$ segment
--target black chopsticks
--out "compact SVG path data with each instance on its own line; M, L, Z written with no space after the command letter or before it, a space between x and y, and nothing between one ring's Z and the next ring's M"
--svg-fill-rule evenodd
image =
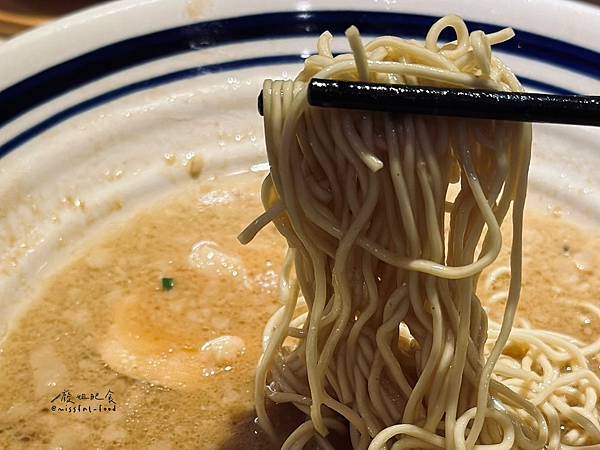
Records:
M308 88L308 101L310 105L321 107L448 116L492 119L513 121L555 123L600 126L600 96L558 95L518 92L508 92L484 90L470 90L416 86L412 86L319 79L311 79ZM262 91L258 99L259 112L262 116Z

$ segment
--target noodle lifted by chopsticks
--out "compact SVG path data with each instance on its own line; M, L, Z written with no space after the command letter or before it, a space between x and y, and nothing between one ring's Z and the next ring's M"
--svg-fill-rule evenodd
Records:
M290 403L305 414L305 421L284 442L282 449L302 449L310 440L325 449L333 449L328 433L348 434L354 449L547 449L600 448L600 426L597 405L600 381L588 366L587 358L600 351L600 342L588 345L557 333L523 328L512 329L521 286L522 223L531 146L530 124L426 117L312 108L307 104L306 84L312 77L421 85L520 91L522 87L510 70L490 52L492 45L513 37L510 29L487 35L480 31L469 32L461 19L450 15L433 24L424 44L384 35L364 45L355 26L346 31L353 53L332 57L330 33L324 33L318 41L318 54L308 58L295 81L265 81L263 91L266 143L271 171L263 183L262 198L266 212L239 236L245 243L271 220L289 243L280 289L283 305L266 326L263 352L256 375L256 409L261 427L276 440L277 434L267 414L265 402ZM479 274L497 258L502 244L500 226L512 207L511 281L502 324L489 323L475 290ZM452 27L458 40L440 47L438 40L441 30ZM460 182L458 194L449 199L449 184Z

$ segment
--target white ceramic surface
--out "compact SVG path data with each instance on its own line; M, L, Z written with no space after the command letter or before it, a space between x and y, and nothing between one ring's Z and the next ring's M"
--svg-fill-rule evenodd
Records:
M3 109L38 95L41 101L0 125L0 244L0 338L34 291L82 246L84 240L106 228L108 223L126 218L149 201L155 201L187 183L198 182L189 176L190 160L195 157L204 160L204 176L244 169L264 170L264 150L261 120L255 111L257 94L264 77L291 77L300 69L300 56L310 54L323 25L311 27L312 11L345 9L406 15L406 20L421 23L415 14L433 16L456 13L470 20L518 28L523 31L559 40L581 49L573 58L574 70L566 62L570 57L554 60L532 56L531 48L499 53L518 74L534 81L527 88L599 94L598 59L600 14L599 8L564 0L520 0L496 1L440 0L425 2L386 0L351 2L336 0L285 0L276 3L256 0L237 1L195 0L124 0L85 11L30 32L0 45L0 98L12 89L20 95ZM537 204L596 226L600 223L600 131L587 127L536 125L530 189ZM280 24L273 22L273 35L269 35L269 22L261 22L263 36L250 40L244 37L256 19L240 19L240 36L210 46L211 35L204 36L190 25L212 23L211 33L231 32L213 21L275 11L291 13L284 18L300 26L294 36L276 30ZM160 55L161 41L141 40L145 35L184 26L189 39L173 32L185 47ZM133 58L148 52L157 53L128 67L115 63L129 55ZM339 52L348 48L339 32L334 46ZM87 71L91 75L79 85L69 83ZM38 81L21 90L19 83L32 78ZM98 64L96 57L99 52L109 58ZM273 55L282 57L267 61L255 59ZM58 76L51 75L57 66L65 70ZM377 20L370 23L372 34L377 32ZM107 45L116 46L113 60ZM62 85L55 95L43 94ZM135 38L129 49L122 41ZM102 71L115 62L114 70Z

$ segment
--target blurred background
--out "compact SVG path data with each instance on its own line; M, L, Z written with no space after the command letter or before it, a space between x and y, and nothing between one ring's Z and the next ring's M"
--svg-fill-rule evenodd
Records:
M103 2L98 0L0 0L0 37L7 38L12 35L31 27L40 25L48 21L82 8Z
M0 39L5 39L28 28L40 25L48 21L82 8L105 2L107 0L0 0ZM600 0L587 0L583 2L595 4L600 6Z

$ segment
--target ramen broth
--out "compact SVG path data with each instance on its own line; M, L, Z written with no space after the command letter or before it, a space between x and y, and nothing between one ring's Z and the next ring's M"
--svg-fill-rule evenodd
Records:
M0 347L0 449L73 448L207 449L263 449L268 445L253 419L253 377L260 352L264 324L278 307L278 272L284 252L284 242L273 226L266 227L249 246L240 245L235 236L262 211L258 193L261 176L253 173L207 179L166 199L102 236L51 280ZM600 237L577 228L553 213L527 213L523 249L524 282L519 310L519 323L567 333L589 342L600 332L600 324L585 310L572 305L569 301L597 302L600 288L598 273ZM493 319L500 320L508 278L508 248L511 228L506 224L503 253L493 266L485 270L479 281L479 295ZM284 408L279 415L283 430L295 420ZM594 359L591 366L597 371L600 362Z

